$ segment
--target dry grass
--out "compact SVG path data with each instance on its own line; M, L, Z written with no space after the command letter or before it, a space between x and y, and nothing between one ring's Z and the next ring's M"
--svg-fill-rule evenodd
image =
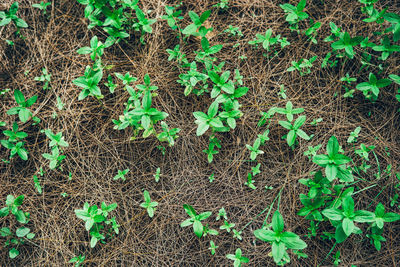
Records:
M339 79L347 73L363 81L370 71L357 72L360 66L359 57L341 67L330 69L313 68L311 74L302 77L296 72L286 73L291 61L318 55L317 67L330 49L330 44L320 41L317 46L290 32L279 4L284 1L258 0L231 0L230 9L225 13L213 12L208 21L218 34L230 25L240 27L244 35L238 48L231 48L237 41L224 35L214 35L210 44L225 44L218 56L230 71L239 68L250 91L242 100L244 114L234 131L218 135L224 145L212 164L208 164L204 152L208 141L206 137L197 137L192 112L205 109L211 102L208 97L183 96L183 90L176 81L179 74L175 64L167 61L166 48L172 49L178 42L164 21L156 22L152 35L147 36L147 46L140 46L137 35L107 50L102 62L115 65L114 72L128 72L142 80L147 72L160 90L154 105L170 114L167 121L170 126L182 128L178 142L163 155L156 147L160 143L152 137L129 142L130 132L114 130L112 120L122 114L128 94L119 87L113 96L103 88L104 106L93 98L77 101L80 90L70 82L81 75L90 58L76 54L77 49L88 44L94 34L105 40L105 33L99 29L87 30L87 21L83 19L83 7L74 0L60 0L53 3L49 20L31 7L31 1L20 1L19 13L31 27L22 31L26 40L12 37L13 27L0 28L0 38L15 39L15 47L7 46L4 41L0 41L0 88L20 89L26 96L39 95L38 101L31 110L43 120L37 127L28 123L20 126L29 136L26 144L30 158L26 163L16 158L9 164L0 163L0 200L4 200L8 194L25 194L24 210L31 212L30 226L37 235L33 242L21 247L21 256L9 261L7 249L0 250L0 266L66 266L69 259L78 254L85 254L89 266L228 266L232 263L224 256L239 247L250 260L249 266L273 265L269 245L256 241L252 231L260 228L265 216L257 217L243 232L243 241L234 240L230 234L223 232L212 240L220 247L214 257L208 252L209 237L197 239L190 228L182 229L178 224L188 217L181 206L186 203L193 205L199 213L210 209L214 215L224 206L230 219L239 230L268 206L283 186L280 209L290 230L300 234L307 233L308 222L295 214L301 207L298 196L306 190L296 181L317 168L302 155L309 145L324 143L334 134L342 144L357 125L363 127L359 141L375 147L381 169L389 164L397 171L400 154L399 107L394 98L396 88L392 85L381 92L378 101L372 105L358 92L353 99L344 99ZM250 144L263 129L257 128L259 113L274 105L282 106L287 102L278 97L280 83L286 85L288 98L297 107L304 107L309 122L321 116L324 120L316 127L307 125L306 132L316 136L309 142L302 141L293 152L281 138L285 132L277 123L273 123L269 142L263 148L265 154L259 157L262 172L256 179L257 190L250 190L243 183L250 168L248 151L244 144ZM342 252L342 266L397 266L400 259L400 223L386 225L385 238L381 251L377 252L367 240L356 235L337 247ZM377 43L372 33L377 26L360 21L360 6L357 1L330 1L308 1L307 12L322 24L319 34L321 39L329 35L329 22L333 21L352 35L360 34ZM89 238L82 221L75 216L74 209L82 207L85 201L93 204L118 202L116 217L121 226L119 237L104 245L89 249ZM41 195L35 192L32 176L41 167L48 170L48 162L39 155L48 152L48 142L39 129L61 130L69 143L63 165L64 171L47 171L41 182L45 192ZM269 27L292 42L279 57L268 59L246 44L258 33L264 33ZM359 188L378 183L376 187L357 195L356 208L365 208L370 203L389 203L395 181L394 174L377 182L370 174ZM290 266L317 266L326 256L334 242L315 238L307 241L309 259L297 260L293 255ZM185 26L188 21L187 11L204 12L218 1L184 0ZM160 204L152 220L140 206L145 188ZM34 80L45 66L52 74L51 90L44 92ZM4 113L16 103L10 94L0 99L0 120L12 123L13 118ZM144 9L153 9L152 16L162 15L166 0L142 0ZM399 65L395 54L387 60L388 66L381 76L399 72ZM199 49L199 42L192 38L183 48L190 59L194 57L193 50ZM130 169L126 182L111 180L117 170ZM377 6L388 6L390 12L399 12L399 6L390 1L380 1ZM153 176L157 167L161 168L161 181L155 184ZM55 105L57 95L65 105L64 111L58 111ZM0 158L8 158L8 151L1 146ZM214 172L216 180L210 185L207 177ZM212 228L218 228L221 223L209 220ZM371 161L373 174L377 169L376 161ZM274 186L273 190L263 191L265 185ZM59 115L56 119L50 118L54 111ZM61 192L67 192L69 197L60 197ZM72 172L72 180L68 181L68 172ZM242 54L248 57L243 61L239 59ZM5 221L0 219L0 226L5 226ZM384 151L389 147L390 157ZM324 264L332 264L329 258Z

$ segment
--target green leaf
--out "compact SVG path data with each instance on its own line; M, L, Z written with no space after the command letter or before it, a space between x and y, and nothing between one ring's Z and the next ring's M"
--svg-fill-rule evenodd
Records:
M28 121L29 117L31 116L31 112L27 109L26 108L22 108L21 110L20 108L19 115L18 113L20 121L24 123Z
M21 91L17 89L14 92L15 101L20 105L24 103L25 102L25 98Z
M19 255L19 251L15 248L13 248L9 250L9 256L12 260L13 259Z
M17 237L25 237L30 231L30 229L26 227L21 227L17 229L16 232Z
M274 232L270 230L263 229L259 229L254 231L254 235L257 236L255 237L265 242L270 242L274 241L276 236L275 232Z
M97 245L98 239L95 237L93 235L90 242L90 246L91 248L95 247L96 243Z
M188 215L193 218L197 215L197 214L193 207L187 204L184 204L183 207Z
M278 210L274 213L272 220L272 227L275 232L278 233L282 232L284 228L284 221L282 215L280 214Z
M194 232L195 233L197 237L201 238L201 237L203 234L203 227L202 223L198 220L195 220L193 224L193 228Z
M338 171L337 166L332 164L328 164L325 168L325 173L326 177L330 182L334 180L336 178Z
M204 134L209 128L209 124L205 123L200 123L198 126L196 133L197 136L200 136Z
M281 235L281 239L283 243L284 242L287 248L294 249L298 250L303 249L307 247L307 245L304 241L299 238L299 236L291 232L285 232Z
M273 242L272 245L272 253L275 263L279 263L282 259L285 253L286 249L285 244L282 242Z
M336 209L329 208L324 210L323 209L322 214L330 220L339 221L343 219L343 215L341 211Z
M348 218L344 218L342 222L342 226L344 233L348 236L353 232L354 228L354 224L352 220Z
M334 136L332 136L328 141L327 148L326 146L328 156L331 158L338 153L339 149L339 144L337 138Z

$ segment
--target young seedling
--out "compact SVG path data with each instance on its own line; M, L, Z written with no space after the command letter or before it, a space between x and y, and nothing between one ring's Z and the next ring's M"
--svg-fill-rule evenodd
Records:
M9 138L8 140L2 140L0 141L1 145L11 150L10 153L10 159L15 156L14 155L18 154L18 155L21 159L26 160L28 159L28 153L26 149L24 147L24 142L20 141L29 135L24 132L20 131L18 131L18 125L15 121L13 124L12 131L8 130L3 130L3 134Z
M8 240L4 242L4 247L10 247L9 252L9 256L12 260L20 254L18 249L20 245L23 245L27 239L33 239L35 236L35 234L31 232L30 228L22 226L16 229L15 235L11 227L4 227L0 228L0 235L7 238ZM8 195L6 201L6 207L0 208L0 218L8 216L10 213L14 215L18 223L24 224L28 223L30 218L30 214L19 209L22 204L24 199L24 195L21 195L16 198L12 195Z
M65 155L61 155L58 146L54 146L51 150L51 154L46 153L42 154L42 156L50 161L49 166L50 169L54 169L58 166L59 166L63 159L67 158L66 157Z
M227 10L229 7L229 0L220 0L220 2L212 6L215 7L219 8L223 10Z
M52 5L50 4L52 3L46 3L43 1L42 1L38 4L32 4L32 7L37 8L43 12L43 15L46 15L47 11L47 7Z
M114 176L113 180L123 179L121 180L126 181L125 175L129 172L129 168L127 169L120 171L122 170L118 170L118 174L115 176Z
M226 230L228 233L231 231L231 227L232 228L236 225L233 223L229 223L228 221L224 220L224 225L220 226L221 231L222 230Z
M286 14L287 12L286 21L291 25L290 28L292 30L298 30L298 23L303 20L307 19L309 15L305 12L303 11L306 5L306 0L302 0L296 5L298 6L294 6L288 3L279 6L283 9Z
M306 120L306 116L299 116L295 121L293 125L290 122L286 121L279 121L279 124L283 127L289 130L288 134L286 135L286 139L289 146L292 147L295 143L297 136L298 136L305 140L310 140L310 136L307 135L300 127L304 124Z
M163 131L157 135L158 140L162 142L168 142L168 143L170 147L174 145L175 143L175 141L178 137L178 135L177 135L180 131L182 129L176 128L174 128L170 130L167 124L163 120L161 123L161 127Z
M154 215L154 213L156 209L156 206L158 206L158 202L154 201L155 202L152 202L148 191L146 189L143 193L145 202L141 203L140 205L141 207L146 209L149 216L151 219Z
M255 160L258 155L264 154L264 151L260 150L259 148L261 144L261 139L259 138L257 138L254 143L253 146L246 144L246 148L250 150L250 158L251 160Z
M311 73L312 63L316 60L318 56L315 56L309 59L301 59L298 61L293 61L290 63L293 65L286 70L289 72L296 70L299 71L301 76Z
M192 225L193 225L193 229L196 236L200 238L203 236L204 228L204 227L201 221L205 220L206 219L212 215L212 212L204 212L200 214L197 214L194 208L188 204L184 204L183 207L186 212L190 217L190 218L182 222L180 226L182 227L186 227Z
M218 221L222 218L225 220L229 219L227 217L227 216L226 212L223 206L219 211L216 218L216 221Z
M379 59L385 61L392 53L400 51L400 46L398 45L392 45L390 42L389 38L387 36L383 36L385 37L379 41L381 41L381 45L376 45L371 48L375 51L382 52L381 57L379 57Z
M361 127L359 126L357 127L356 127L354 131L350 133L350 135L347 140L347 143L356 143L357 141L358 136L361 130Z
M155 19L147 19L143 11L137 6L136 5L135 11L138 22L134 24L133 25L134 29L141 32L140 42L143 44L144 44L144 37L145 33L152 33L152 27L151 25L158 21Z
M183 19L183 16L181 16L182 10L176 10L177 7L179 7L179 5L175 6L170 6L166 5L165 7L166 15L163 15L161 18L167 21L167 24L174 30L178 29L178 24L180 22L178 21Z
M58 132L57 134L54 134L51 129L47 129L43 131L50 140L51 140L49 144L50 147L58 146L61 147L68 147L69 145L65 140L63 136L62 137L62 132Z
M240 267L242 263L247 263L249 262L249 258L242 256L242 252L240 248L237 248L235 252L235 255L231 254L226 255L227 258L234 261L233 265L235 266L233 267Z
M211 14L211 10L207 10L199 16L193 11L189 11L189 16L193 23L187 26L182 32L184 35L188 35L199 36L205 37L208 32L213 30L211 29L213 28L206 28L203 24Z
M321 22L315 22L304 32L305 34L309 39L312 43L316 44L318 43L316 39L317 35L317 31L321 26L322 25Z
M400 40L400 15L395 13L387 13L383 15L384 19L390 23L391 23L391 27L387 28L385 31L385 33L392 32L393 34L393 41L396 42Z
M374 213L364 210L354 211L354 200L350 195L342 199L342 210L337 208L328 208L323 210L322 213L325 217L327 217L336 228L335 237L337 243L340 243L344 241L353 233L361 233L361 230L353 223L356 222L364 223L367 222L374 222Z
M93 36L90 42L90 47L83 47L77 50L77 53L80 54L90 54L91 59L94 61L95 61L97 56L100 59L104 52L105 44L104 44L100 41L99 41L97 36Z
M159 167L156 169L156 173L152 176L154 176L156 182L158 183L160 179L161 171Z
M284 221L282 216L279 211L275 211L272 220L272 230L266 229L259 229L254 231L254 235L259 239L265 242L268 242L272 244L272 256L276 264L281 265L290 262L290 259L287 252L287 249L299 250L306 249L307 245L298 235L292 232L284 232Z
M103 96L100 89L98 85L103 76L103 72L102 69L95 70L89 66L87 66L84 75L74 80L73 81L74 84L78 86L83 88L83 89L79 95L78 100L82 100L86 98L88 96L93 96L99 99L103 97Z
M211 252L212 255L215 255L216 251L216 249L220 246L216 246L214 242L214 241L211 240L210 243L210 247L208 248Z
M26 28L29 26L28 25L23 19L19 18L16 14L18 10L19 4L18 2L14 2L10 7L11 8L7 11L0 11L0 17L1 21L0 22L0 26L4 26L10 23L11 21L16 25L17 29L17 33L19 33L19 29L22 28Z
M74 257L70 259L69 263L75 263L75 267L80 267L83 263L85 259L85 256L80 255L75 257Z
M241 237L242 231L237 231L236 229L232 229L233 237L235 239L237 239L241 241L242 239L242 235Z
M378 97L381 88L385 87L391 84L391 80L387 79L382 79L378 80L374 74L370 72L369 77L369 81L360 83L356 86L357 89L363 92L364 96L368 99L369 99L375 102Z
M195 122L198 126L196 133L198 137L199 136L203 135L210 127L211 126L213 128L224 127L224 126L219 117L216 117L218 110L218 102L214 101L210 106L206 115L205 113L198 111L193 113L194 117L197 119Z
M339 154L339 143L336 137L332 136L329 140L326 147L327 155L323 154L315 155L313 158L313 162L320 166L325 168L325 174L327 179L331 182L337 177L341 180L347 182L351 182L354 180L353 176L349 170L344 166L352 160L350 158L342 154Z
M331 47L336 50L345 50L345 54L351 59L353 59L355 54L354 50L353 46L354 47L360 44L363 39L363 37L359 36L352 38L350 36L348 32L344 32L339 34L339 40L331 44Z
M51 74L49 74L46 68L43 68L42 71L42 75L34 78L35 81L39 81L44 82L43 89L44 90L50 89L49 84L50 81L51 83Z
M280 35L275 36L277 37L272 37L272 29L268 29L264 35L260 34L256 34L256 38L254 40L247 42L251 45L255 45L262 44L262 46L267 52L271 51L271 47L272 47L279 42L280 43L282 48L290 44L291 43L287 42L285 38L283 39L280 38Z
M78 218L85 221L85 228L89 233L91 237L90 244L91 248L95 247L98 241L105 243L104 239L111 238L114 236L113 232L118 235L119 231L119 226L116 222L114 217L110 219L107 219L109 213L117 207L117 203L107 205L102 201L100 210L96 205L91 206L86 202L84 205L83 209L76 209L75 213ZM108 229L104 228L108 225L112 225Z
M37 95L33 96L27 100L26 101L24 96L20 90L16 89L14 92L14 96L15 100L18 105L17 107L14 107L8 110L7 113L9 115L13 115L18 114L20 121L24 123L28 121L28 119L32 116L32 112L27 108L31 107L36 101L37 99Z

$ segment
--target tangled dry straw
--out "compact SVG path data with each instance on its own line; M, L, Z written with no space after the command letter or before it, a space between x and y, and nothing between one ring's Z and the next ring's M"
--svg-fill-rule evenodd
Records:
M209 21L216 33L221 32L229 25L240 27L244 35L238 48L232 47L236 39L217 34L209 41L213 44L225 44L218 56L230 71L239 68L250 91L242 100L244 114L234 131L218 135L222 140L222 148L211 165L202 151L208 144L207 137L197 137L192 112L204 109L211 103L209 97L183 96L183 89L177 82L179 71L174 63L167 61L166 48L172 49L179 41L165 22L158 21L153 28L153 34L146 36L146 46L140 45L137 35L107 50L102 62L115 66L112 71L124 73L128 71L141 81L147 72L160 90L154 105L169 114L167 121L170 126L181 128L180 137L174 147L167 149L164 157L156 147L160 144L153 137L129 141L130 131L114 131L112 120L122 114L128 93L119 88L113 96L104 90L104 105L92 98L78 101L79 89L70 82L81 75L91 59L76 53L77 49L88 44L94 34L104 41L105 33L99 29L88 30L82 6L73 0L53 1L49 20L31 7L31 1L20 1L20 15L31 26L22 32L26 40L15 39L14 48L0 41L0 88L20 89L26 96L39 95L32 111L43 120L38 126L22 125L21 129L30 135L26 144L30 158L26 163L16 158L7 165L0 162L0 200L4 200L8 194L25 194L24 210L31 212L31 229L38 235L34 240L21 248L21 256L11 261L5 248L0 251L0 266L66 266L69 259L79 254L85 254L87 266L228 266L232 263L224 256L239 247L250 260L249 266L273 266L269 245L256 241L252 232L260 227L265 217L254 217L268 206L283 186L280 209L289 230L301 235L307 232L308 222L296 214L301 205L298 196L306 189L296 181L317 168L303 154L307 146L326 142L332 134L343 144L354 127L362 126L361 142L375 146L380 165L398 167L400 155L399 106L394 99L395 89L393 85L382 91L377 102L372 105L360 94L344 99L340 79L347 73L362 79L368 76L368 71L357 72L360 66L359 56L345 66L332 69L313 68L311 74L301 77L296 72L286 73L291 61L318 55L317 66L331 46L321 41L316 45L306 42L305 37L291 33L279 6L283 1L259 0L231 0L228 11L219 13L214 9ZM288 97L296 107L304 107L309 121L320 117L324 119L317 127L307 126L305 130L315 136L310 143L302 141L293 152L281 138L285 131L275 122L271 128L270 140L263 149L266 153L259 158L263 171L257 179L258 190L250 190L243 184L250 167L245 143L250 144L262 130L257 127L260 111L265 111L273 105L283 106L287 102L276 95L281 84L285 85ZM378 253L368 241L355 235L339 246L343 266L397 266L400 259L400 223L388 224L382 250ZM321 39L329 35L329 22L333 21L351 34L367 36L374 41L374 24L363 24L358 1L308 1L307 12L323 24L319 33ZM215 214L223 206L239 230L252 221L242 233L243 241L234 240L230 234L224 233L213 239L219 247L215 256L209 254L207 238L199 240L190 229L178 227L187 216L182 207L187 202L200 212L211 210ZM121 227L119 236L106 244L89 249L89 238L82 221L75 216L74 209L82 207L85 201L94 204L117 202L118 207L115 213ZM47 141L39 129L48 129L63 133L69 143L63 165L64 171L47 171L42 182L44 192L41 196L34 190L32 174L49 163L39 155L48 152ZM258 33L263 33L269 28L287 38L292 43L280 57L266 58L246 44ZM378 186L357 195L356 208L365 208L371 202L389 203L395 181L393 176L378 181ZM333 241L306 238L308 259L298 260L293 256L290 266L317 266L333 246ZM188 21L187 11L204 12L217 2L209 0L184 0L185 26ZM140 206L144 190L148 190L160 206L151 220ZM44 92L34 79L45 66L52 74L51 91ZM143 0L143 10L152 9L152 16L161 16L164 11L165 0ZM0 97L0 121L12 122L6 111L14 105L13 96ZM195 56L192 52L200 47L198 40L191 38L188 44L182 47L190 59ZM112 180L118 169L130 169L126 182ZM379 1L378 5L389 7L390 12L400 12L397 1ZM396 56L388 60L390 73L400 73ZM13 28L0 29L1 39L12 38ZM158 166L162 171L161 181L155 184L153 174ZM65 105L64 110L58 111L55 104L57 95ZM374 177L365 177L366 181L358 185L363 189L372 183ZM1 147L0 158L8 158L8 151ZM216 180L210 185L207 177L214 172ZM212 228L218 228L219 224L210 219ZM272 186L274 190L264 191L264 185ZM389 147L390 157L385 153L385 147ZM377 163L372 161L372 168L377 169ZM72 180L68 180L68 172L72 172ZM51 115L56 111L58 115L54 120ZM329 258L323 265L332 264ZM374 199L385 185L385 190ZM7 222L0 220L0 227ZM246 60L238 59L245 54ZM60 196L65 191L68 197Z

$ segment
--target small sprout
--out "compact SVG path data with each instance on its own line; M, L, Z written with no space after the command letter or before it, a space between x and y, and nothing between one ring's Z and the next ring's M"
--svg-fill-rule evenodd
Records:
M242 256L242 252L240 248L237 248L235 252L235 255L231 254L226 255L227 258L234 261L234 267L240 267L242 263L248 263L249 261L250 260L246 257Z
M156 169L156 173L152 176L154 176L156 182L158 183L160 179L160 177L161 171L159 167Z
M127 169L120 171L122 170L118 170L118 174L115 176L114 176L113 180L123 179L121 180L125 181L126 180L125 175L129 172L129 168Z
M158 202L152 202L148 191L146 189L143 194L145 202L141 203L140 205L141 207L146 209L149 216L151 219L154 215L154 213L156 209L156 206L158 206Z
M216 249L220 246L216 246L214 242L211 240L210 243L210 247L207 249L211 250L211 254L214 255L216 251Z

